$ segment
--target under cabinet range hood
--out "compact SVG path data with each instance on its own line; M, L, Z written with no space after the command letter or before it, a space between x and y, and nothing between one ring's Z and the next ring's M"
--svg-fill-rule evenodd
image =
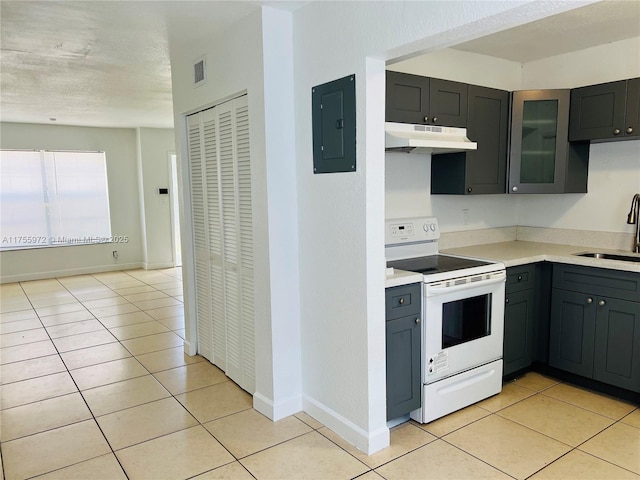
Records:
M477 143L473 142L467 138L465 128L446 127L433 125L426 125L385 122L385 149L390 152L425 153L430 154L449 153L473 150L477 150Z

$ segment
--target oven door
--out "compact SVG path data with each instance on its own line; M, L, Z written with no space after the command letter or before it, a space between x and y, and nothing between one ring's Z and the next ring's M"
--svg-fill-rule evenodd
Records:
M506 274L504 270L496 272L469 276L447 281L424 284L424 330L423 381L427 384L502 358L503 344L505 285Z

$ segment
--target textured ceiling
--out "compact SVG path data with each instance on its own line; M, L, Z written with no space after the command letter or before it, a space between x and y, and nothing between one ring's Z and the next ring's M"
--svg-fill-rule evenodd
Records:
M50 123L53 117L57 124L124 127L172 127L173 119L168 37L187 41L204 32L213 36L265 4L292 10L305 6L308 1L70 1L0 0L0 121ZM640 0L604 1L459 45L455 48L523 62L640 35Z
M640 0L610 0L592 4L487 36L455 46L455 49L502 58L523 63L625 39L640 36Z
M0 115L1 121L48 123L55 117L57 124L130 127L173 127L173 119L168 37L170 31L185 40L205 31L212 35L259 8L259 2L226 2L86 1L1 1L0 5L1 32Z

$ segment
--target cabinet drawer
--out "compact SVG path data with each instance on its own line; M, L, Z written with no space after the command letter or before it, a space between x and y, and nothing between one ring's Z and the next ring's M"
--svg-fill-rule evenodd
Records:
M578 292L589 293L589 294L640 302L640 273L604 269L593 267L587 267L562 264L555 264L553 271L553 287Z
M530 264L514 267L507 268L506 290L506 294L535 288L534 279L535 281L535 264Z
M420 315L421 311L421 283L413 283L415 284L386 288L386 321L410 315Z

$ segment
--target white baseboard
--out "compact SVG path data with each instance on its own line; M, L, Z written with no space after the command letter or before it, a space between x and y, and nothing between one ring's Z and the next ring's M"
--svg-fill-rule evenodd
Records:
M183 344L184 352L186 355L193 356L197 354L197 350L196 345L195 343L192 343L187 340L184 340Z
M323 404L308 396L303 395L302 399L303 405L303 410L332 430L360 450L368 455L370 455L389 446L390 440L389 430L385 424L378 429L372 432L368 432L337 413Z
M290 397L276 403L275 403L270 399L258 392L253 394L253 408L273 421L277 421L284 418L299 412L302 410L302 402L300 396Z
M8 283L55 278L79 275L99 273L113 271L139 269L143 267L142 262L132 262L134 263L106 265L60 270L55 270L5 276L0 276L0 284Z
M171 262L163 262L161 263L144 263L142 267L146 270L153 270L158 269L173 268L175 263Z

